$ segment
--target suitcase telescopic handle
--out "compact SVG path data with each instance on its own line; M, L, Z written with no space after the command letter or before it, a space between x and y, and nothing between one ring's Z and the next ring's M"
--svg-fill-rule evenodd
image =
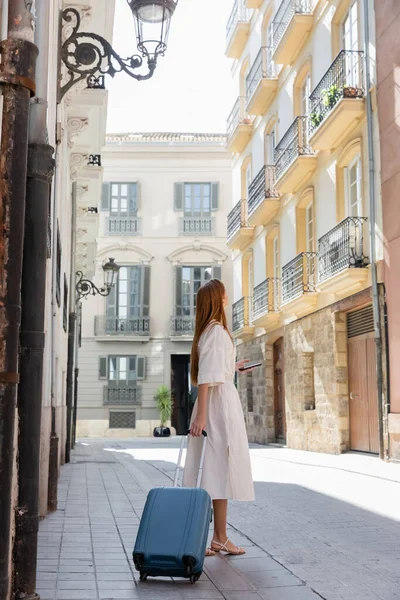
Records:
M203 440L203 445L201 455L199 468L198 475L196 483L196 488L199 488L200 486L202 476L205 453L208 438L207 433L204 429L202 432ZM182 439L178 459L177 466L175 471L174 482L174 487L178 487L179 471L181 465L183 453L184 445L185 438L189 435L190 431L188 429L182 437Z

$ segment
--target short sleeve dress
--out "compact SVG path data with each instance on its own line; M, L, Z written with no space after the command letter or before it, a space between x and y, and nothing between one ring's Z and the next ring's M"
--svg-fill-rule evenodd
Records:
M212 499L230 499L242 501L254 501L254 487L252 477L248 441L243 412L239 396L234 384L235 366L235 349L229 334L220 324L213 323L202 335L199 342L199 363L198 384L209 384L208 394L207 429L208 438L201 485L210 495ZM189 437L189 441L182 485L195 488L203 441L202 437ZM191 417L193 421L197 413L197 400Z

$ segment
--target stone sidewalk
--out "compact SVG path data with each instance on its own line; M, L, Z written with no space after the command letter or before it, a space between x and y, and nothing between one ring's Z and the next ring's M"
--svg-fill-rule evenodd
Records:
M254 504L232 503L229 514L230 534L233 541L247 548L246 557L206 558L204 575L194 587L182 580L161 579L139 582L130 557L147 493L155 485L170 485L177 456L178 440L136 440L125 441L84 441L76 445L71 464L62 467L58 511L44 520L40 528L38 575L38 590L42 600L114 600L126 598L148 600L318 600L400 600L400 465L384 465L375 458L350 455L346 458L310 454L253 445L251 450L257 500Z

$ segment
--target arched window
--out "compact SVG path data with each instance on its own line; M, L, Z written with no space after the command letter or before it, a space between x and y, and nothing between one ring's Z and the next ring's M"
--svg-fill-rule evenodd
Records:
M316 252L315 227L315 217L314 196L314 192L313 188L308 188L300 197L296 210L296 244L298 253L307 252Z
M363 159L362 142L361 138L357 138L348 144L339 157L337 164L337 213L338 221L342 220L346 217L360 217L364 216L364 194Z

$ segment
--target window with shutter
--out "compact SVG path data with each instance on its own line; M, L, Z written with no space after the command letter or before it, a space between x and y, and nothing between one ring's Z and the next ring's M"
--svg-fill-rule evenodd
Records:
M148 316L149 312L150 276L150 267L142 265L133 265L131 266L124 266L120 268L116 285L112 289L107 299L107 317L116 317L120 319L125 319Z
M145 378L145 371L146 361L144 356L138 356L137 359L137 372L136 372L138 381L139 380L144 380Z
M137 217L137 183L122 183L112 182L110 185L111 190L110 195L110 215L113 217Z
M213 277L214 269L210 266L184 266L177 268L176 289L176 316L195 316L196 298L199 288Z
M211 191L212 187L210 183L184 183L184 213L186 217L210 217L212 199L211 196Z
M214 181L211 185L211 210L214 211L218 211L219 209L219 183Z
M110 388L130 388L135 387L135 381L139 379L145 379L145 374L144 357L141 357L134 355L126 356L118 356L100 357L100 369L103 374L102 378L108 378Z
M218 265L217 265L213 267L213 278L216 279L221 280L222 278L222 267Z
M176 267L175 270L175 308L177 317L182 315L182 267Z

